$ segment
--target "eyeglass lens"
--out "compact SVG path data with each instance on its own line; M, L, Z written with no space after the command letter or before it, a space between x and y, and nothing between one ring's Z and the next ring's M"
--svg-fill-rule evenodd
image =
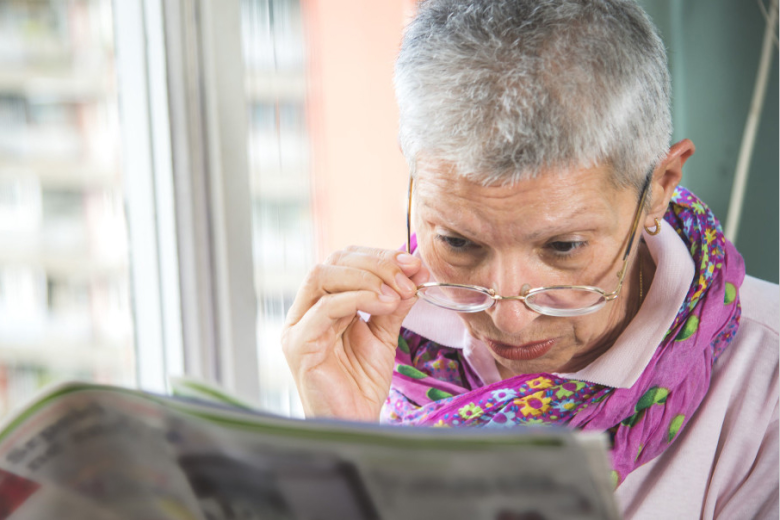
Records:
M490 295L482 291L462 287L441 285L441 286L422 287L417 291L421 297L430 303L444 308L462 312L476 312L487 309L493 304L493 300Z
M555 316L572 316L594 312L602 307L606 302L604 295L600 292L588 289L564 288L556 288L552 287L526 296L525 302L528 307L540 313ZM440 307L460 312L477 312L488 309L494 304L494 300L487 292L477 289L455 286L442 285L420 288L418 294L425 300Z

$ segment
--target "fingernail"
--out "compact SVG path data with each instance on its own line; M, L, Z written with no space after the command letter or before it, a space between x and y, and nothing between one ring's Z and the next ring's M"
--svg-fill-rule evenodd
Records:
M389 302L397 300L400 298L399 296L392 288L385 284L382 284L381 289L381 294L377 295L379 300L385 302Z
M412 293L416 291L416 285L408 278L401 273L399 273L395 276L395 280L399 288L400 288L406 292L410 292Z
M396 256L397 263L404 265L412 265L418 262L418 259L411 255L406 253L401 253Z

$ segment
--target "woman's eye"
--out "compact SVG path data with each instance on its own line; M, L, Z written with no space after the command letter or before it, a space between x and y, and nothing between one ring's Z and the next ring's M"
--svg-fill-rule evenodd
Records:
M448 247L454 250L462 250L467 248L471 243L470 241L464 238L460 237L456 237L444 235L437 235L438 239L445 243Z
M581 247L587 244L583 241L558 241L550 243L550 248L555 252L561 254L570 254Z

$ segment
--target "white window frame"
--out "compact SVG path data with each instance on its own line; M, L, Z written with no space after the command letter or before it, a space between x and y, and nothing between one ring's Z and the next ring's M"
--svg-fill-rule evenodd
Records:
M135 316L139 387L155 391L166 390L167 375L185 374L216 382L242 398L255 401L259 390L256 341L257 302L254 289L251 238L251 205L248 170L247 127L239 0L146 0L139 2L114 1L124 165L128 201L127 210L131 244L133 307Z

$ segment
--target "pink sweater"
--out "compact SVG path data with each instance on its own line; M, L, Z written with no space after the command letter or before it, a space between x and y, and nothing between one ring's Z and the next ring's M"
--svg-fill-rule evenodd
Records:
M779 297L778 286L747 276L740 291L742 317L738 334L714 366L710 390L696 414L670 448L654 460L630 474L615 493L626 519L749 519L780 518L778 491L780 464L778 457L778 358L780 351L778 336ZM671 323L684 299L694 273L693 263L683 242L669 226L663 226L660 235L644 237L656 266L655 277L639 312L609 351L580 371L560 375L618 388L627 388L636 382ZM419 300L402 325L414 332L446 346L464 349L465 357L486 385L500 380L495 363L486 346L470 337L457 314Z

